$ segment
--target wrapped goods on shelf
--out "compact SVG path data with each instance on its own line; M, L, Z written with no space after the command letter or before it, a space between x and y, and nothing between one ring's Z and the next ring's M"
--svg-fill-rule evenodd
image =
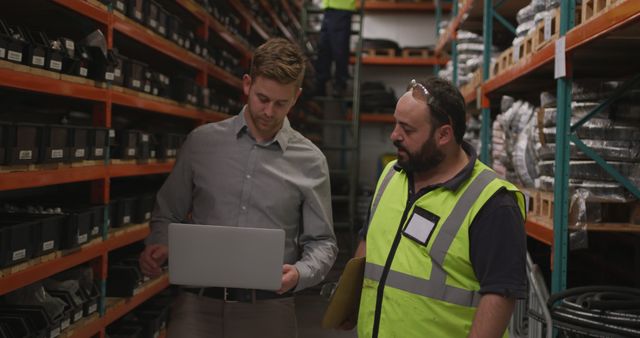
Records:
M640 141L619 141L597 140L583 140L581 141L593 150L604 159L608 161L617 161L640 162ZM552 160L555 158L556 148L555 143L547 143L542 145L539 151L539 156L541 160ZM570 158L577 160L585 160L590 158L579 150L572 142L570 145Z
M479 153L481 145L480 138L480 132L481 124L480 117L472 116L467 117L467 128L465 133L462 139L467 142L473 146L475 150Z
M573 192L577 189L585 189L589 191L594 198L601 200L615 202L615 201L622 202L629 201L632 197L625 187L617 183L596 181L569 179L569 187ZM542 190L549 191L553 191L554 183L554 176L540 176L536 182L536 187Z
M640 127L638 126L614 122L608 119L595 119L595 118L588 121L576 130L576 134L580 139L587 140L626 141L635 141L640 140ZM543 129L544 141L547 143L555 143L556 135L556 130L554 125ZM577 122L578 119L572 119L572 122Z
M613 182L616 180L606 172L602 167L592 160L572 160L569 165L570 178L578 180L603 181L609 181ZM637 163L623 162L616 162L610 161L609 164L624 176L628 177L633 182L637 185L640 183L640 167ZM555 166L555 161L541 161L538 165L541 174L547 176L551 176L554 174Z

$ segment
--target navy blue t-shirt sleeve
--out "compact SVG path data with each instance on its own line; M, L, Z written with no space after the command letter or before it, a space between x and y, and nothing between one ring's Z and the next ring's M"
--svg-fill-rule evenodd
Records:
M470 244L470 257L473 268L480 283L480 294L490 293L502 295L506 297L521 298L527 298L526 253L526 236L523 219L514 193L502 189L489 199L478 213L472 223L469 230Z

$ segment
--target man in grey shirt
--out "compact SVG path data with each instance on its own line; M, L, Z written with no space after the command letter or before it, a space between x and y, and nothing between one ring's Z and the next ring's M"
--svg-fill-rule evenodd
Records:
M168 331L169 337L297 337L294 301L291 293L319 283L333 265L337 252L335 236L333 232L329 175L326 159L318 148L291 127L286 116L300 95L306 60L297 46L283 39L271 39L255 50L250 73L243 76L243 89L248 102L239 115L223 121L202 126L194 130L184 143L172 172L158 193L151 221L151 233L146 242L147 246L140 257L140 266L145 275L158 276L168 256L168 224L172 222L186 222L244 227L256 226L283 229L286 234L282 287L277 291L218 288L183 289L173 305Z

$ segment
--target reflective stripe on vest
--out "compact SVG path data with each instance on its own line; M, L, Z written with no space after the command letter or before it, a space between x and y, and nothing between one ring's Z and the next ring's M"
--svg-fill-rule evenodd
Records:
M388 171L380 185L372 203L370 212L369 223L372 220L383 193L388 185L391 179L394 175L395 174L395 170L392 166Z
M447 253L462 224L462 222L486 186L498 177L492 170L484 170L472 182L457 202L435 239L429 254L432 260L432 269L429 280L416 277L395 271L389 270L385 285L411 293L463 306L477 307L481 295L476 291L470 291L446 285L446 273L442 266ZM380 282L384 267L373 263L367 262L365 266L365 278ZM382 183L376 197L381 196L386 184Z

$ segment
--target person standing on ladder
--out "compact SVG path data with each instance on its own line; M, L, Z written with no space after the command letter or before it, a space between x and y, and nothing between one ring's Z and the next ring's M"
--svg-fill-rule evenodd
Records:
M356 8L356 4L355 0L323 0L322 5L325 10L323 19L318 47L318 54L315 67L316 71L316 91L318 96L326 96L326 83L331 77L331 70L332 62L335 62L335 71L332 89L333 95L338 97L344 95L349 74L348 69L350 50L351 18Z

